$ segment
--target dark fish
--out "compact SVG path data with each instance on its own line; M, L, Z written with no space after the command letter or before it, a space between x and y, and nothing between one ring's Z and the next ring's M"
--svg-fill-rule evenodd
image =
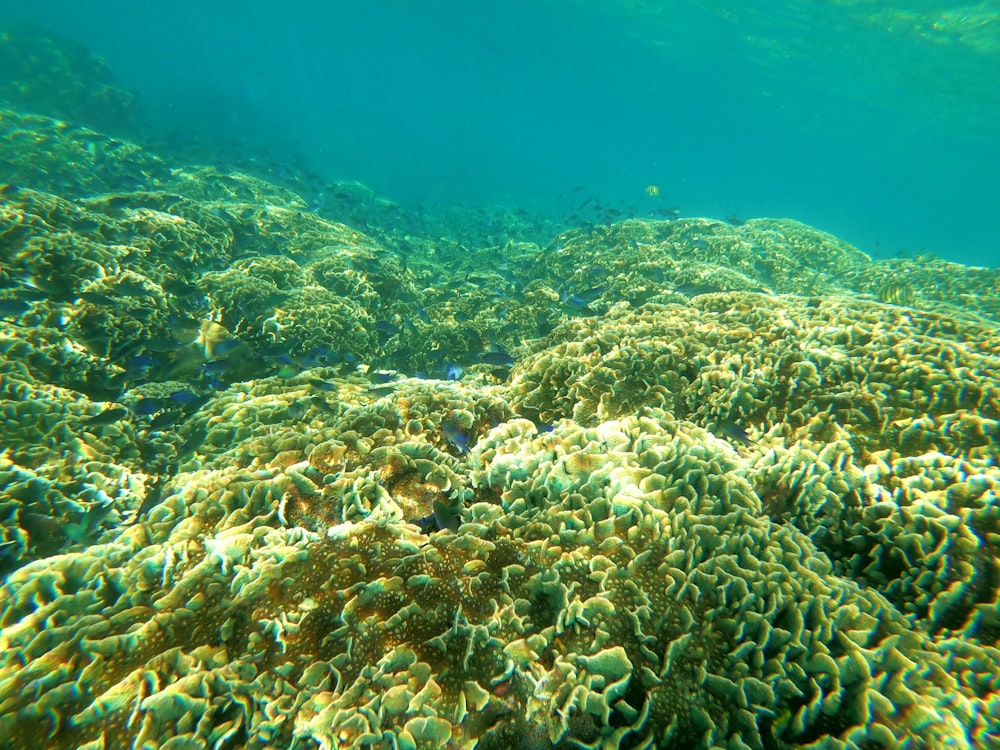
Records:
M237 363L227 360L215 360L217 361L202 363L197 367L198 373L202 378L209 380L217 379L229 373L235 368Z
M111 306L115 304L114 300L106 295L96 292L83 292L79 294L79 298L92 304L103 306Z
M116 284L114 288L115 292L124 296L141 297L157 296L157 290L150 289L140 282L125 280Z
M306 381L310 386L318 390L327 392L335 390L335 385L325 380L317 378L310 378Z
M149 397L143 397L138 399L133 409L136 414L143 416L149 416L158 412L163 408L163 402L161 399Z
M718 424L716 428L716 432L721 435L745 446L752 446L756 444L749 436L745 429L735 422L731 421L725 421Z
M128 358L122 366L125 371L126 375L132 378L142 377L148 374L151 369L157 364L157 360L148 354L139 354Z
M328 403L326 399L319 395L317 395L305 400L305 403L317 408L323 412L335 415L337 414L337 410Z
M484 353L481 357L481 361L486 364L496 367L504 367L508 368L513 366L514 360L512 356L503 350L495 350Z
M180 447L177 453L176 460L179 462L191 457L204 442L208 434L208 428L202 427L193 432L185 442Z
M451 421L447 421L442 424L441 430L442 434L448 443L458 450L460 454L465 454L469 452L469 438L461 429L458 425Z
M373 382L383 384L391 382L399 378L399 373L391 370L377 370L369 372L369 377Z
M90 427L105 426L119 421L128 416L129 410L124 407L113 407L85 420L83 424Z
M383 321L379 321L374 325L375 330L387 337L391 337L399 333L399 327L389 322Z
M499 367L490 371L490 375L501 382L505 382L509 378L511 370L507 367Z
M188 405L199 400L201 398L200 394L193 391L185 390L177 390L170 393L168 397L171 402L182 405Z
M163 492L166 481L166 476L161 475L154 479L146 489L144 497L142 502L128 523L130 525L136 522L153 508L159 504L163 496Z
M381 386L376 386L368 388L366 392L367 394L376 398L380 398L395 392L396 388L392 385L385 385Z
M286 409L286 416L293 421L300 421L305 416L309 409L307 401L297 400L289 404Z
M185 415L181 410L168 410L160 413L150 421L149 428L152 430L160 430L175 424Z
M164 290L175 297L182 298L188 298L197 296L203 294L198 286L179 279L168 279L162 283Z
M434 522L439 530L457 531L461 523L461 508L452 507L436 499L432 504Z

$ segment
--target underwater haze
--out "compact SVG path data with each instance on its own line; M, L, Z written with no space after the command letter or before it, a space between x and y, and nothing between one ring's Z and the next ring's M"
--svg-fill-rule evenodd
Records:
M826 0L654 1L474 2L203 2L191 0L162 3L40 1L5 5L0 22L28 21L78 40L109 62L119 84L139 90L148 121L158 132L213 152L298 164L329 179L357 179L403 205L437 204L515 205L557 216L571 215L585 198L644 216L657 207L678 207L683 216L790 217L841 236L877 258L930 252L965 264L1000 265L993 219L1000 201L1000 92L1000 2L960 5L924 0L831 2Z

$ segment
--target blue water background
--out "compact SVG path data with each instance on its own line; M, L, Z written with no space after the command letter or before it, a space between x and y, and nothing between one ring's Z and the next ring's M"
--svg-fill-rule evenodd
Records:
M793 217L838 235L877 257L926 250L968 264L1000 266L995 219L1000 209L1000 3L979 2L967 13L941 2L744 2L500 1L240 2L201 0L154 2L35 0L0 10L0 22L26 19L79 40L108 60L121 84L141 90L149 117L158 128L222 153L240 150L259 159L297 160L329 179L359 179L399 203L512 204L564 215L588 197L640 210L677 205L685 216ZM659 198L646 195L650 183L660 186Z

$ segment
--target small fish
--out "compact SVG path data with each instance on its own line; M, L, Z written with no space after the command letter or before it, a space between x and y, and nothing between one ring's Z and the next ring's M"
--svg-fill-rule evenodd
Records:
M462 365L455 363L448 363L445 369L445 380L455 381L460 380L464 371Z
M717 425L716 431L722 435L745 446L753 446L756 444L749 436L745 429L735 422L731 421L725 421Z
M338 411L328 403L326 399L319 395L315 395L305 400L308 405L315 407L326 413L336 415Z
M160 413L152 419L149 425L149 429L154 430L161 430L177 423L185 414L179 410L167 410Z
M915 300L915 295L913 291L906 283L897 280L893 280L885 283L880 286L877 291L877 296L882 302L904 306L912 306Z
M190 390L177 390L169 394L168 399L173 403L181 405L187 409L192 411L198 408L209 400L210 396L201 394Z
M190 458L204 442L208 434L207 428L203 427L194 431L178 450L176 460L180 462Z
M367 394L376 398L380 398L395 392L396 388L392 385L385 385L381 386L375 386L368 388L366 392Z
M153 357L147 354L140 354L129 357L122 365L127 376L131 378L138 378L146 376L153 367L157 364L157 360Z
M393 370L377 370L369 372L369 377L373 382L381 384L389 383L399 378L399 373Z
M147 287L142 283L129 280L124 280L117 283L114 288L115 292L123 296L140 297L148 297L157 295L156 291Z
M434 500L432 507L434 520L439 530L457 531L461 523L461 508L454 508L438 500Z
M302 420L305 416L309 409L307 401L297 400L289 404L286 408L286 416L291 420L296 422Z
M501 349L484 353L481 357L481 361L486 364L496 367L504 367L508 368L514 366L514 358L509 354Z
M659 186L655 184L651 184L646 187L646 194L651 197L655 197L659 196L661 191Z
M442 424L441 429L442 434L448 443L458 450L460 454L467 454L469 451L469 438L461 429L457 424L451 421L447 421Z
M155 478L146 489L142 502L128 522L128 525L134 524L150 510L160 503L163 496L163 492L167 477L162 475Z
M335 385L325 380L318 378L309 378L307 381L308 385L318 390L327 392L335 390Z
M85 420L84 425L91 427L103 426L112 424L122 420L129 415L129 410L124 407L113 407Z
M83 292L79 294L79 299L81 299L92 304L100 306L111 306L115 304L114 300L106 295L96 292Z
M161 399L150 397L143 397L138 399L133 409L136 414L142 416L149 416L155 414L163 408L164 403Z
M165 291L174 296L180 298L191 298L204 294L197 285L178 279L170 279L163 282L162 285Z

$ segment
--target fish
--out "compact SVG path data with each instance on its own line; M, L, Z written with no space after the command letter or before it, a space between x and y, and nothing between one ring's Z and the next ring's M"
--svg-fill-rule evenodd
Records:
M194 391L186 390L179 390L171 393L168 398L172 403L180 405L186 413L193 413L199 409L212 398L212 393L198 393Z
M158 292L145 286L143 283L129 280L123 280L114 285L114 291L122 296L139 297L146 297L157 296Z
M175 297L182 298L189 298L204 294L197 285L178 279L167 279L162 284L163 289Z
M448 443L458 450L459 454L465 454L469 453L469 436L465 434L457 424L451 421L445 421L441 427L441 432Z
M462 365L455 363L447 363L445 370L445 379L447 380L456 381L461 379L464 371Z
M89 303L100 306L112 306L115 304L115 300L108 296L97 292L82 292L77 296L81 299Z
M335 385L325 380L318 378L310 378L306 381L309 386L318 390L327 392L335 390Z
M877 296L882 302L904 306L911 306L915 301L915 295L912 289L904 282L896 280L890 280L879 287L877 291Z
M508 368L514 365L514 358L508 353L501 349L484 352L481 356L481 361L486 364L496 367L504 367Z
M84 425L91 427L106 426L118 422L128 416L129 410L124 407L113 407L85 420Z
M195 430L180 447L177 452L176 461L181 462L191 457L204 442L208 434L208 430L205 426Z
M651 197L655 197L659 196L661 191L659 186L655 184L651 184L646 187L646 194Z
M735 422L726 420L717 425L715 431L723 436L741 444L745 446L753 446L757 444L751 439L745 429Z
M150 421L149 429L154 430L161 430L166 427L174 425L184 416L184 412L179 410L166 410L161 412Z
M396 388L392 385L384 385L380 386L375 386L368 388L366 392L367 394L376 398L380 398L395 392Z
M439 530L457 531L461 523L461 507L457 508L447 505L439 500L434 500L432 505L434 522Z
M307 402L300 400L295 400L286 407L286 415L291 421L301 421L309 410L309 406Z
M304 400L308 405L313 406L326 413L336 415L337 411L326 399L319 395L316 395Z
M134 524L150 510L159 504L163 497L163 492L166 482L166 476L160 475L155 478L146 489L143 500L133 515L126 523L130 525Z
M160 411L163 407L164 403L161 399L152 397L142 397L137 400L133 409L134 413L141 416L150 416Z
M212 360L218 358L217 350L233 351L235 347L227 342L236 341L225 327L213 321L203 321L200 326L199 334L196 340L203 348L206 359Z
M509 378L511 370L509 367L499 367L491 370L490 375L494 378L502 382L504 382Z

